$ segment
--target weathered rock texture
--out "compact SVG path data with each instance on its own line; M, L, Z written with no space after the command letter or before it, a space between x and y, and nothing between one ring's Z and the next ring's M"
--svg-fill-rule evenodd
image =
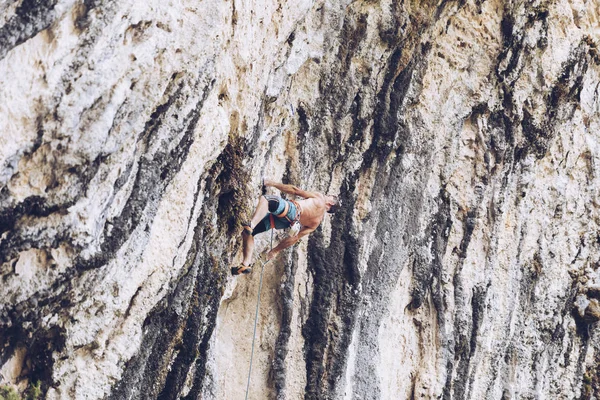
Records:
M0 6L0 382L24 389L38 380L47 399L241 399L245 392L260 267L250 277L228 277L229 266L240 261L240 222L248 218L261 192L262 175L310 189L340 195L343 210L326 218L318 231L265 267L250 395L252 399L585 399L600 397L600 341L595 322L600 318L600 6L599 0L322 1L6 0ZM257 241L259 251L269 247L268 233Z

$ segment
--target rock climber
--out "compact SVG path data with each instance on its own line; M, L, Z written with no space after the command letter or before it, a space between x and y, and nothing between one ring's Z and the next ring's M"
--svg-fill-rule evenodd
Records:
M264 195L259 198L258 204L250 222L242 224L244 228L242 232L243 244L243 258L242 265L230 268L232 275L247 274L253 272L250 266L254 248L254 236L272 229L283 229L292 227L290 236L283 240L266 254L266 260L272 259L282 250L295 244L303 237L314 231L323 220L326 212L334 213L340 208L340 201L336 196L326 195L316 192L305 191L293 185L279 183L264 178L263 185L267 187L274 187L287 194L302 197L302 200L286 200L281 197L272 195Z

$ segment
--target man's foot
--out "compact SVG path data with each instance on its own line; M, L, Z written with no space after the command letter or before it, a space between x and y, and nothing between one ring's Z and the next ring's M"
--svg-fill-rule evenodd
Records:
M231 270L231 274L234 276L242 274L249 274L252 272L252 268L250 266L242 265L238 267L232 267Z

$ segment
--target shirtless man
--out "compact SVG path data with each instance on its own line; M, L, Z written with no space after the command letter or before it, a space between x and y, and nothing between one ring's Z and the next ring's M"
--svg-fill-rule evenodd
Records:
M254 236L272 229L284 229L299 223L301 228L296 235L292 235L283 240L274 248L267 253L267 260L274 258L280 251L295 244L303 237L314 231L320 224L324 218L325 212L334 213L341 206L337 197L314 192L305 191L293 185L284 184L265 179L264 186L274 187L287 194L302 197L303 201L286 200L278 196L266 195L261 196L253 216L249 224L244 224L243 237L243 260L241 266L231 268L232 275L247 274L253 272L250 266L254 247Z

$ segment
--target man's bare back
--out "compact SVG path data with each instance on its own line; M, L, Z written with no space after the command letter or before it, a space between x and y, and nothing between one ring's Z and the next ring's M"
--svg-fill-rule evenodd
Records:
M323 194L318 197L299 200L297 202L300 206L302 211L300 217L300 223L303 227L312 228L316 229L320 224L324 218L325 212L327 211L326 204Z

